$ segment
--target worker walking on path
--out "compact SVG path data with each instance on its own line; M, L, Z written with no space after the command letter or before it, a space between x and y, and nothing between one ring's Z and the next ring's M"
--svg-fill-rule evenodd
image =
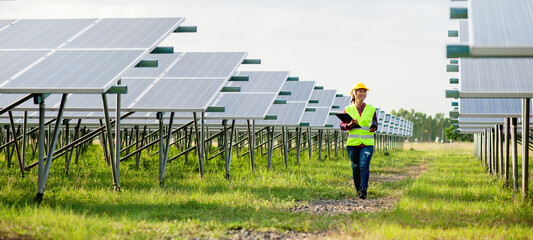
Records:
M349 114L353 119L347 123L341 123L340 128L345 131L348 130L349 134L347 142L347 151L350 158L353 174L353 178L358 197L361 199L366 199L368 186L370 161L373 154L374 138L374 132L377 130L378 126L376 111L374 107L363 102L366 98L368 89L362 82L357 82L351 91L352 100L352 104L346 106L344 112Z

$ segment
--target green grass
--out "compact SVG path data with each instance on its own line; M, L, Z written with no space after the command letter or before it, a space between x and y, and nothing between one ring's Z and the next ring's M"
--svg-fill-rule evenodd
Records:
M300 165L295 167L295 155L290 156L289 167L285 168L282 157L276 151L272 170L266 170L266 158L258 155L256 172L251 173L248 157L233 159L230 180L224 178L224 162L218 157L207 162L204 179L199 177L196 159L192 155L186 164L182 158L168 164L164 188L158 185L158 156L143 156L140 170L135 170L133 158L121 164L121 193L113 193L110 167L104 163L101 149L95 144L87 154L81 157L78 165L73 164L69 176L64 175L64 161L60 158L53 163L43 203L38 207L32 202L36 192L37 168L33 169L24 179L20 178L15 165L6 170L4 161L0 156L0 236L75 239L104 239L127 238L135 239L209 237L221 237L229 230L245 229L259 231L295 231L318 232L329 231L343 236L375 238L493 238L527 238L532 236L533 210L531 202L522 202L510 189L505 189L499 181L488 175L469 152L453 151L397 151L388 156L375 153L371 165L371 172L385 174L407 171L410 166L424 164L429 166L429 171L416 179L409 178L396 182L370 183L369 194L373 198L393 195L402 198L395 209L379 213L359 213L331 216L286 211L300 201L355 198L349 159L328 158L318 162L316 152L311 160L303 153ZM177 151L171 148L171 156Z

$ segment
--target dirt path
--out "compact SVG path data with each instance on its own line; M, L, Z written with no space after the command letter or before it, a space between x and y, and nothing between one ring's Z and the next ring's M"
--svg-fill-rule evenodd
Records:
M290 211L297 212L307 212L317 214L326 214L330 215L341 214L348 214L354 212L373 212L386 210L395 206L399 199L398 197L389 196L378 198L373 198L369 194L369 199L363 200L357 198L351 199L341 199L337 200L331 199L316 200L308 203L303 202L290 209ZM416 178L421 174L427 171L427 165L419 165L415 166L410 166L408 172L398 172L383 174L370 174L370 182L387 182L400 181L405 179L408 177Z
M357 198L353 199L327 199L317 200L309 202L305 201L299 203L288 210L292 212L305 212L323 215L349 214L353 212L361 212L365 213L382 211L390 209L399 201L399 197L394 197L390 196L378 198L373 198L369 195L370 199L362 200ZM323 232L313 233L289 231L284 233L251 231L243 229L244 230L229 231L226 239L236 240L261 239L274 239L278 240L301 239L343 239L343 237L331 232ZM414 166L410 166L406 172L398 172L383 174L370 174L370 182L389 182L400 181L410 177L415 178L427 171L428 165L418 165Z

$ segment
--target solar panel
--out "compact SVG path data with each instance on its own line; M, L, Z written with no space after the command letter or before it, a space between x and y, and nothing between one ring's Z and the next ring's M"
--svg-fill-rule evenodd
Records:
M306 103L309 101L310 97L315 85L315 81L287 81L282 87L281 91L286 92L290 92L290 95L280 95L275 99L290 101L305 101Z
M248 53L242 52L187 52L182 56L172 69L169 70L165 77L188 78L209 78L207 77L213 78L217 77L224 78L229 78L244 59Z
M180 57L183 53L178 53L166 54L160 53L162 54L149 54L142 59L147 60L158 60L158 67L135 67L131 68L123 75L122 79L127 78L156 78L160 76L176 59Z
M212 106L220 106L225 108L225 112L208 112L205 118L237 119L263 119L274 100L277 94L273 93L256 94L244 93L222 93L215 101Z
M512 116L517 117L521 116L521 107L522 109L521 99L511 98L461 98L459 108L459 115L462 117L510 117Z
M278 93L283 85L286 81L290 73L291 72L285 71L272 71L268 72L246 71L236 72L235 76L249 76L249 81L229 81L226 86L235 87L240 87L240 92L263 92Z
M7 80L24 69L31 64L41 58L45 56L48 51L0 51L0 59L3 61L0 61L0 82L3 82Z
M11 24L17 20L14 19L4 19L0 20L0 31L3 28L7 27Z
M378 121L379 123L380 121L380 123L384 121L385 113L385 111L381 110L380 112L379 110Z
M473 55L497 56L502 54L505 55L533 55L533 36L531 30L533 26L533 4L528 0L470 0L469 3L469 14L471 51Z
M211 101L215 94L219 92L226 80L227 79L168 79L162 78L146 92L140 100L128 108L134 111L168 112L172 111L176 112L183 111L192 112L190 111L203 112Z
M469 40L469 25L468 21L460 21L459 24L459 39L461 43L468 44Z
M318 103L310 102L307 107L326 107L330 108L332 106L335 96L336 90L326 90L315 89L312 93L310 100L311 101L318 100Z
M504 122L504 118L496 118L476 117L469 117L471 118L465 117L459 117L458 120L460 124L491 124L495 125L496 124L503 124Z
M391 114L386 114L385 117L385 121L383 122L388 123L391 121Z
M73 94L69 96L65 108L69 110L97 111L101 110L103 106L102 99L102 95L92 94ZM154 81L154 79L121 79L121 85L128 86L128 93L121 95L121 107L125 109L132 104L134 100L150 86ZM115 109L116 103L116 97L113 95L107 97L107 100L109 109Z
M234 92L220 93L216 100L211 105L215 107L225 107L225 112L210 112L206 114L206 118L237 119L263 119L266 115L267 111L274 101L274 99L278 94L283 84L287 79L289 72L252 72L249 71L245 72L241 72L236 75L245 76L249 76L248 81L229 81L224 87L234 87L239 89L239 92Z
M55 49L77 34L97 20L98 19L32 19L34 20L24 19L18 21L12 25L0 31L0 49Z
M338 96L340 97L335 97L333 102L331 112L334 113L340 113L344 112L345 107L349 105L352 98L344 96Z
M142 50L127 50L125 51L115 50L67 51L63 50L52 54L34 67L30 69L11 81L6 81L0 84L0 92L21 93L102 93L105 86L110 85L119 77L119 73L130 66L137 61L144 51Z
M302 123L308 123L310 127L323 127L326 125L326 121L329 115L329 108L315 108L315 111L305 111L302 117L301 122ZM309 103L308 106L309 108Z
M16 101L28 95L26 94L0 94L0 108L2 108L6 107Z
M64 19L42 20L21 20L0 30L0 62L13 64L9 71L3 71L0 80L0 92L5 93L104 93L124 72L127 68L137 64L141 57L157 44L162 41L165 36L176 29L182 18L166 18L132 19ZM40 50L48 50L45 57L41 58L43 52L34 52L29 49ZM25 50L29 53L22 53L16 50Z
M97 23L71 42L66 45L65 48L151 48L156 43L161 41L162 36L166 36L177 28L178 24L185 20L182 18L160 18L112 19L103 19Z
M90 118L94 115L93 114L92 112L82 111L65 111L63 114L63 118L66 119L83 119ZM93 117L103 118L103 115L102 117L96 116ZM55 117L54 114L49 114L51 115ZM48 114L44 114L47 115L49 115Z
M327 126L334 129L340 129L340 126L341 122L339 118L334 115L329 115L327 118L326 122L326 126Z
M533 97L533 58L463 58L460 62L460 73L461 97Z
M389 124L390 123L383 123L379 128L380 132L384 134L388 134Z
M285 104L272 104L267 114L268 115L276 115L278 119L274 120L256 120L256 125L277 126L299 126L301 119L307 105L307 102L288 102Z

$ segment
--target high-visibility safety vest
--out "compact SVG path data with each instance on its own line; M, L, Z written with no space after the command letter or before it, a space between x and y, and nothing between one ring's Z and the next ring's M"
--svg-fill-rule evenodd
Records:
M347 146L360 146L362 143L366 146L374 146L374 133L369 131L372 123L373 117L375 113L375 108L370 105L366 104L366 105L361 115L359 113L356 106L353 104L345 107L345 112L349 114L352 118L357 120L361 128L354 128L350 130L347 142Z

